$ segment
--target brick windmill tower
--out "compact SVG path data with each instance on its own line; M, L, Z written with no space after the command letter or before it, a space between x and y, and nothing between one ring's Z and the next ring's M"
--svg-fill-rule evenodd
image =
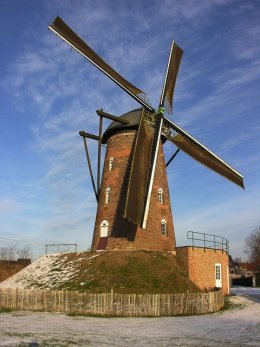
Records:
M170 201L167 176L163 150L163 142L166 139L161 139L158 150L157 161L154 176L154 181L151 195L150 206L146 228L142 228L136 223L132 221L138 216L137 205L139 197L137 189L143 189L139 185L138 180L131 175L131 171L134 154L135 148L140 120L143 114L143 109L138 109L127 113L121 117L129 122L127 125L121 125L117 122L113 122L103 134L102 141L107 145L100 191L95 225L93 238L92 249L127 250L163 250L172 251L176 248ZM131 183L136 186L135 195L131 198L135 201L130 203L131 195L129 198L128 189L130 176L135 183ZM126 212L132 219L126 217ZM140 160L140 165L145 163ZM128 200L128 208L126 203Z
M170 201L166 168L179 151L182 150L196 160L243 188L243 176L226 163L184 130L164 115L164 111L171 115L174 88L183 51L174 41L172 43L158 110L152 107L142 91L130 83L114 70L100 57L73 31L58 17L49 28L111 79L140 104L142 108L131 111L119 117L103 112L103 110L97 111L100 119L98 136L81 131L80 134L83 138L93 187L98 203L92 246L92 250L133 250L174 251L176 247ZM86 140L88 138L98 140L98 171L96 184L92 171ZM163 149L163 144L167 139L179 148L166 164ZM102 181L100 185L100 172L101 162L100 155L102 143L107 145L104 163ZM103 133L102 128L103 116L113 121Z

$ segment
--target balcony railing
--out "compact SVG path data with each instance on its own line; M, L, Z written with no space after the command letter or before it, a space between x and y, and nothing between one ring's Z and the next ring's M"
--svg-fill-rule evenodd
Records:
M192 244L192 247L203 247L204 249L209 248L217 250L221 250L227 252L228 255L229 253L229 243L227 239L217 235L203 233L199 232L191 231L187 231L187 238L191 240Z

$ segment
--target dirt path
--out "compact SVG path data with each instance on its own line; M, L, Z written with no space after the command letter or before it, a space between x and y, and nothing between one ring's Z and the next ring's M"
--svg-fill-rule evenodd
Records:
M81 317L69 317L62 314L22 312L0 313L0 346L29 346L33 347L40 346L94 346L98 347L109 346L131 347L148 346L164 347L181 346L203 347L220 346L236 347L241 346L260 346L260 288L252 290L242 288L233 290L237 295L232 297L232 301L235 305L233 309L209 315L182 317L140 318L103 318Z

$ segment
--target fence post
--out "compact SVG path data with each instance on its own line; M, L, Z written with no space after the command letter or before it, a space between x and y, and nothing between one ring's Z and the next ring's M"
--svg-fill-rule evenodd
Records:
M114 294L113 289L111 289L110 294L110 314L113 314L114 312Z

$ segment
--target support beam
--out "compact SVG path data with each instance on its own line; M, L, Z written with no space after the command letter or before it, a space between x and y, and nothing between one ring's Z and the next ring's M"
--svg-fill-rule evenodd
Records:
M81 135L83 138L84 145L87 159L89 171L90 172L91 180L93 188L96 198L96 199L98 203L98 195L95 183L92 169L91 165L90 158L88 150L86 137Z
M107 113L102 111L104 110L102 109L98 110L96 112L99 116L104 117L117 122L121 123L125 125L129 124L129 121L120 117L115 116Z
M87 133L84 131L79 131L79 135L83 137L85 137L99 141L99 137L95 135L88 133Z
M179 153L180 149L178 148L176 151L168 161L166 164L166 168L168 166L177 155Z
M100 116L99 129L99 134L98 151L98 158L97 175L97 193L99 197L100 187L100 180L101 162L101 148L102 132L103 118L104 117Z

